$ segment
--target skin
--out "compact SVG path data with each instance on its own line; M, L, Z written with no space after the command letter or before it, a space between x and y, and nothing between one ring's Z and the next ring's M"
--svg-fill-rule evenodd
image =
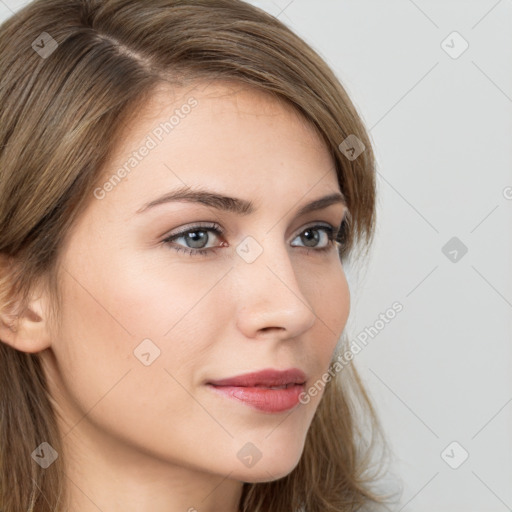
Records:
M47 312L51 298L44 291L33 298L30 312L20 318L16 334L3 328L3 339L22 350L40 353L62 434L70 496L69 509L75 512L119 511L156 512L236 512L243 482L271 481L289 474L297 465L322 392L290 411L269 414L211 392L204 382L268 368L301 368L308 377L306 389L326 372L350 311L350 293L336 245L321 253L298 236L317 222L339 228L346 208L341 202L298 218L296 211L308 202L340 190L330 154L314 130L290 108L265 94L230 82L217 82L208 86L176 90L160 87L140 114L125 129L103 173L107 180L144 141L151 131L193 96L199 103L104 199L93 198L63 246L61 273L63 305L59 327L50 325ZM228 196L251 200L257 209L246 216L187 202L166 203L136 214L143 205L182 185L205 187ZM224 232L220 237L209 231L205 247L218 249L206 256L175 252L170 246L195 247L185 237L166 244L162 239L196 223L218 223ZM238 255L235 248L249 235L256 240L264 251L250 264ZM133 353L144 339L151 339L161 354L147 367ZM247 468L236 454L249 441L263 454L255 465ZM319 248L327 244L327 234L319 228Z

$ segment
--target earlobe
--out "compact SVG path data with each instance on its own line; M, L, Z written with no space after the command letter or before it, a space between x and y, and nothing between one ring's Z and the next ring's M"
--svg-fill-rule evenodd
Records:
M23 311L17 313L0 311L0 340L14 348L20 351L30 353L37 353L51 346L47 319L43 309L42 298L32 301Z

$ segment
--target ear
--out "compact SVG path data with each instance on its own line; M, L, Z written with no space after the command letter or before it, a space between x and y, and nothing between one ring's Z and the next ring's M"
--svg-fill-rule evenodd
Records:
M39 293L31 295L27 305L23 308L18 302L10 303L6 308L4 304L0 304L0 341L5 343L20 351L30 353L37 353L49 347L51 343L49 320L47 313L47 296L39 290Z

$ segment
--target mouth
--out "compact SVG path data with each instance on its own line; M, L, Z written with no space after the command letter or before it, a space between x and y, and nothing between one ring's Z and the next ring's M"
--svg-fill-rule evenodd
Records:
M269 369L225 379L207 382L207 386L222 396L236 400L241 403L263 412L272 413L282 412L294 408L299 402L300 395L305 390L306 376L301 370L293 368L289 370L279 371Z

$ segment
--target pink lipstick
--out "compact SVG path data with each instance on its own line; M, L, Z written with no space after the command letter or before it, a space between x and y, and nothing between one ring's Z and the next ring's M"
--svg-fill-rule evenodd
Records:
M245 404L264 412L274 413L286 411L296 406L299 402L299 398L305 387L306 375L299 369L294 368L283 371L269 369L219 380L211 381L207 383L213 390L227 397L238 400Z

